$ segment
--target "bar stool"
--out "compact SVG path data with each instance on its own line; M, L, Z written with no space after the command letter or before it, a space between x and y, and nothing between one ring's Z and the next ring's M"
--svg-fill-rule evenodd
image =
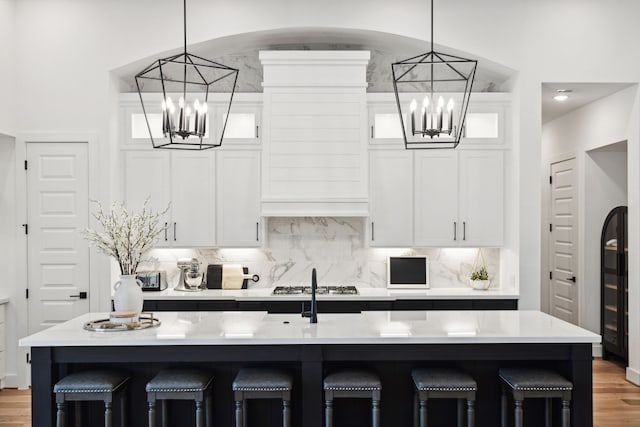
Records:
M427 427L427 400L437 398L453 398L457 399L457 423L458 427L462 427L464 419L464 411L463 404L466 399L467 413L467 427L473 427L475 424L475 397L477 389L476 381L466 373L460 370L448 368L421 368L412 370L411 375L416 389L414 409L414 426L419 423L420 427Z
M283 427L290 427L291 423L290 404L293 381L292 376L288 373L279 369L261 368L244 368L239 371L232 384L232 389L234 393L235 405L235 413L236 427L245 427L247 422L246 405L244 401L247 399L282 399L283 410L282 408Z
M381 381L375 373L359 370L343 371L330 374L324 380L323 386L325 394L325 427L333 427L333 398L368 398L372 399L372 427L380 427L380 421Z
M551 398L560 398L562 402L562 427L570 427L570 403L573 384L557 373L548 369L528 368L504 368L499 370L499 374L502 384L501 417L501 426L506 427L507 409L507 389L511 392L514 401L515 417L515 427L523 427L523 411L522 406L524 398L545 398L545 427L551 427Z
M147 393L148 407L148 423L149 427L155 427L156 423L156 400L162 400L162 427L168 427L167 404L166 400L194 400L196 411L196 427L205 427L205 411L206 413L206 425L211 426L212 419L211 396L211 385L213 381L213 377L210 373L189 369L167 369L161 371L152 379L147 383L145 388ZM204 404L205 410L202 409Z
M126 402L125 395L127 383L129 379L125 374L106 371L86 371L67 375L55 384L53 390L56 395L56 403L57 407L56 424L57 427L64 427L66 415L64 408L66 402L71 401L75 402L75 419L76 424L80 418L80 408L77 402L84 401L93 401L100 400L104 401L105 409L104 423L105 427L112 427L112 406L114 397L120 398L121 420L121 425L126 427Z

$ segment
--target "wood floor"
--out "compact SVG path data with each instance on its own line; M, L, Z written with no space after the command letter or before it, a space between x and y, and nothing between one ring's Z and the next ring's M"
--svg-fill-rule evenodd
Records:
M593 366L594 417L594 427L640 427L640 388L626 381L624 367L614 362L595 359ZM0 391L0 427L31 427L30 391L26 390L5 389Z

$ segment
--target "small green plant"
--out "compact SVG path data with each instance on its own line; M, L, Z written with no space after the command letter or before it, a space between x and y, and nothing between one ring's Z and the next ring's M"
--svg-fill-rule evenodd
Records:
M480 270L472 272L470 278L472 280L489 280L488 273L485 267L481 267Z

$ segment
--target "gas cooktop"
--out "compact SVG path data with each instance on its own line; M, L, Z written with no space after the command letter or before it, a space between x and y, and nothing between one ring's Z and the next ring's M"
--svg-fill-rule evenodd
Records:
M330 286L318 286L316 290L316 294L350 295L357 295L358 293L356 286L336 286L332 285ZM273 295L286 295L307 294L311 294L311 286L276 286L273 291Z

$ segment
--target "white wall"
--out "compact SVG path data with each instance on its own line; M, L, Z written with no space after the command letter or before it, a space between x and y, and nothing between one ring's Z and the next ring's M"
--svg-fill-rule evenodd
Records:
M18 338L18 321L23 320L18 314L15 303L17 295L20 291L16 286L15 266L16 260L15 245L18 225L15 216L15 138L0 134L0 271L4 275L0 285L0 297L11 299L6 306L6 343L16 343ZM5 363L8 368L16 366L16 356L15 345L6 344L6 359ZM7 370L10 374L15 372L15 368ZM10 384L15 378L4 382ZM20 297L24 297L23 293Z
M15 135L15 117L14 112L16 99L15 94L15 60L14 56L15 52L15 28L14 11L16 0L0 0L0 99L4 100L0 104L0 132L9 135Z
M640 33L635 21L640 14L640 3L635 0L618 0L615 7L599 0L569 0L562 2L550 0L451 0L436 3L435 42L484 57L516 70L519 74L513 79L515 136L513 153L516 159L514 184L520 197L513 201L515 234L511 250L519 262L515 269L520 281L521 308L534 309L540 307L540 200L541 194L540 165L541 153L540 84L546 81L638 82L640 74L640 59L633 52ZM113 132L113 87L109 71L145 57L152 57L181 45L180 2L137 1L21 0L15 3L16 77L17 128L22 132L84 131L97 133L102 159L111 159L117 133ZM390 2L383 0L330 0L322 2L311 0L246 0L239 2L211 2L207 0L190 0L189 7L189 40L194 43L240 33L295 27L350 28L387 32L420 39L428 38L428 2L417 0ZM107 200L109 193L111 165L105 160L100 198ZM630 162L640 159L637 146L638 128L629 136ZM640 223L640 201L630 198L630 218ZM640 194L640 182L630 181L629 194ZM640 249L640 232L629 232ZM631 260L631 268L640 266L640 256ZM640 368L640 352L635 366Z

